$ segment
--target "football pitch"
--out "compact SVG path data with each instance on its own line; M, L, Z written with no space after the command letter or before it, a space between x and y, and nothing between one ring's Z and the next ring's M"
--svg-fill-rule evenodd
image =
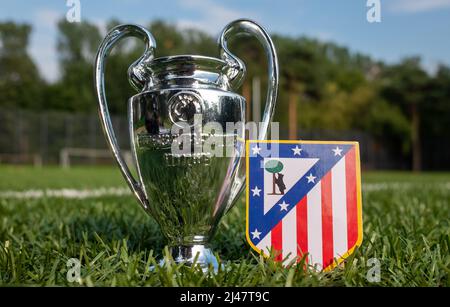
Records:
M244 196L223 220L211 245L221 258L222 266L217 274L203 274L200 269L178 266L169 262L162 268L155 266L161 257L168 254L163 237L156 224L138 205L127 189L117 169L113 167L77 167L69 169L54 167L41 168L0 166L0 285L123 286L383 286L450 286L450 173L430 173L418 174L394 172L363 172L363 217L364 237L362 245L344 264L330 272L318 272L305 268L304 262L286 269L271 259L262 258L249 247L245 239L245 207ZM80 261L80 280L73 280L73 274L72 257Z

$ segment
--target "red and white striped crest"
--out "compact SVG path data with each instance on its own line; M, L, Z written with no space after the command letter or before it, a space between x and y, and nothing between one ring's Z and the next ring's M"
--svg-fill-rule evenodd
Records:
M287 264L297 261L305 255L308 264L318 269L330 269L350 255L356 247L360 245L362 240L362 215L359 152L358 142L320 142L308 141L286 142L281 141L259 142L249 141L247 145L247 239L251 246L259 252L266 254L271 250L275 251L277 260ZM274 144L278 147L274 151Z

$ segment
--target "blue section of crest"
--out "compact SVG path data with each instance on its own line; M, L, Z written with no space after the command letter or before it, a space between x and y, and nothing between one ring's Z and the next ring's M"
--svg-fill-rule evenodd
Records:
M296 205L300 200L308 194L311 190L346 154L354 145L352 144L314 144L300 143L296 144L272 143L256 143L250 143L249 152L249 178L247 178L249 186L249 213L248 218L249 227L248 229L250 238L255 245L259 243ZM286 210L280 210L280 206L276 205L271 208L265 215L264 212L264 197L265 193L264 180L264 158L297 158L300 160L306 158L320 159L292 186L278 201L277 204L285 202L289 205ZM261 189L260 196L253 196L252 190L256 186ZM261 233L258 238L253 239L252 233L256 229ZM295 155L293 150L297 145L301 150L300 155ZM315 178L314 182L308 182L307 178L311 173ZM334 150L337 148L341 150L340 155L336 155ZM253 150L256 146L261 149L258 153Z

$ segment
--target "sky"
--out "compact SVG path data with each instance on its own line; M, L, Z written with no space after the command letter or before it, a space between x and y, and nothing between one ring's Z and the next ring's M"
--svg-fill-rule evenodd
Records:
M167 0L163 1L143 0L79 0L81 5L81 20L95 23L105 31L105 24L113 18L125 23L132 23L146 25L152 20L161 19L177 25L180 29L197 28L216 36L227 23L238 18L249 18L258 22L271 33L283 34L295 37L305 35L324 41L330 41L349 47L351 51L363 53L388 63L395 63L408 56L421 56L426 69L432 73L441 62L450 66L450 0L381 0L381 22L369 23L367 19L367 0L197 0ZM44 77L51 82L58 79L58 59L56 51L57 21L65 17L70 8L67 0L0 0L0 22L7 21L26 22L33 26L29 50Z

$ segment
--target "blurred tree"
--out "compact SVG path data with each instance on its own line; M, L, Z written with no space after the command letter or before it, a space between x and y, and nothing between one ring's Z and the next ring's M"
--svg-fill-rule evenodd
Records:
M96 26L85 21L80 23L70 23L65 20L61 20L58 24L59 33L57 45L60 60L61 74L61 80L55 85L50 88L50 92L49 97L51 108L82 111L84 112L96 109L97 104L93 88L93 64L95 57L101 38L99 30Z
M275 36L274 41L278 49L278 53L280 61L280 65L281 91L285 91L287 95L286 99L288 103L287 110L285 111L288 117L284 119L288 122L290 139L297 139L298 124L299 120L307 120L298 106L301 99L304 103L312 101L317 101L322 98L325 78L324 77L324 64L318 50L318 41L306 38L294 39L286 37ZM301 119L296 115L301 113Z
M427 169L432 169L441 170L450 168L450 143L445 141L450 136L450 67L444 65L440 65L437 70L436 74L431 79L430 84L427 90L427 103L422 106L422 122L422 145L424 165Z
M252 85L254 77L259 77L261 84L261 91L260 96L262 101L260 101L261 105L259 109L263 109L265 105L265 93L263 89L267 89L267 59L263 48L256 38L245 35L240 35L229 40L228 47L230 51L244 62L246 69L245 77L242 84L241 89L237 89L246 100L246 120L253 121L257 118L261 118L262 114L257 115L252 113L252 102L253 90ZM216 49L214 57L218 57L218 51L217 42L215 48Z
M412 169L415 171L420 171L422 166L422 158L421 135L420 125L421 121L421 111L427 99L427 90L430 84L430 79L427 73L420 67L420 58L407 58L399 64L386 68L384 74L384 85L381 93L387 100L394 104L399 105L408 116L411 124L411 136L410 136L412 147Z
M160 20L158 20L151 23L148 27L155 38L157 44L156 55L158 57L173 55L178 55L186 52L184 36L179 32L175 26Z
M187 29L184 36L185 44L185 53L203 55L205 56L218 57L218 49L217 44L215 39L205 33L195 29Z
M0 106L27 108L36 110L43 108L43 103L42 94L44 86L44 82L40 77L38 70L28 52L29 37L31 32L31 26L24 24L17 24L13 22L0 23Z

